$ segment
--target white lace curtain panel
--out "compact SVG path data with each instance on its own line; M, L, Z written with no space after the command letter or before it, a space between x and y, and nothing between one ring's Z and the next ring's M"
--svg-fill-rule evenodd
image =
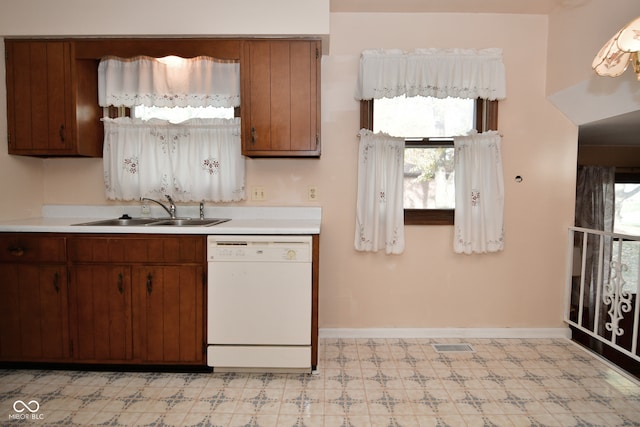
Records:
M501 149L501 137L496 131L490 131L480 134L476 133L466 136L454 137L455 187L456 198L455 211L454 252L467 254L503 251L504 245L504 188Z
M404 139L390 136L382 133L376 133L363 129L360 133L358 171L358 186L357 195L355 245L356 250L375 252L384 249L386 254L399 254L404 251L403 173L404 163Z
M107 199L116 200L137 200L141 197L161 198L169 194L177 201L201 201L226 202L244 200L245 160L241 154L240 119L192 119L176 124L156 119L145 121L124 117L115 119L103 118L105 133L103 154L104 180ZM148 57L122 58L106 57L99 63L99 102L101 106L133 107L139 105L162 107L237 107L240 103L240 89L239 66L237 62L223 61L208 57L184 58L173 57L157 59Z
M114 106L132 107L136 105L167 107L202 107L206 106L221 107L235 107L240 105L240 70L238 62L228 61L207 57L183 58L173 57L162 59L140 56L132 58L106 57L101 60L98 71L98 80L99 103L102 107Z
M104 179L107 198L115 200L138 200L141 196L162 199L168 193L177 201L187 202L204 200L218 202L238 201L245 198L245 162L241 154L240 119L193 119L177 124L155 119L147 121L124 117L115 119L103 119L105 130L104 153Z
M506 95L505 69L502 60L502 50L498 48L480 49L440 49L430 48L406 52L397 49L385 50L380 49L363 51L360 60L360 67L355 98L361 100L388 98L404 95L409 97L418 95L440 98L452 97L473 99L480 98L491 100L503 99Z

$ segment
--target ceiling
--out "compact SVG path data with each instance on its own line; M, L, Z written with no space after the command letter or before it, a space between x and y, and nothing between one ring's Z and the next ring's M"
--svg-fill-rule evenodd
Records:
M579 135L578 140L580 145L596 145L619 146L640 146L640 111L636 111L592 122L579 126Z
M481 13L532 14L547 15L556 8L576 8L592 0L330 0L330 11L334 13ZM587 145L617 145L621 146L634 145L640 145L640 110L618 116L596 121L579 126L579 143Z

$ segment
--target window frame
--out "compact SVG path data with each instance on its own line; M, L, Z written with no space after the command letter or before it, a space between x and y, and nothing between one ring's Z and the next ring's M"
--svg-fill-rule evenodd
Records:
M616 184L640 184L640 168L631 168L619 167L621 168L616 168L614 180Z
M455 209L404 209L404 225L454 225ZM497 130L498 120L498 101L476 98L474 106L475 107L474 122L475 129L479 132L483 132L491 130ZM367 129L373 131L373 126L374 100L360 100L360 128ZM410 146L453 146L453 138L433 138L426 137L422 138L405 138L405 147Z

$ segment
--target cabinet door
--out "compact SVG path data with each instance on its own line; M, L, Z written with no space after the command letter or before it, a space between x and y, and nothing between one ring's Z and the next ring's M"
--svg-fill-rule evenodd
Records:
M6 41L7 59L7 106L9 133L9 154L53 155L63 154L73 148L75 142L72 116L73 112L71 84L71 43L63 41Z
M245 42L242 64L242 111L243 155L257 157L276 157L307 156L316 157L320 155L319 114L319 86L320 42L305 40L261 40Z
M89 265L74 265L71 269L71 327L73 339L73 357L78 361L90 361L94 362L109 361L119 361L124 362L132 359L131 285L130 277L131 273L130 267L125 265Z
M133 269L134 297L133 309L134 313L135 349L135 358L147 363L196 364L204 364L204 322L203 318L204 298L204 284L203 267L198 265L171 265L169 266L138 266Z
M66 266L59 265L0 264L0 299L3 303L3 308L0 312L0 359L7 361L58 361L69 356L69 348L66 273Z

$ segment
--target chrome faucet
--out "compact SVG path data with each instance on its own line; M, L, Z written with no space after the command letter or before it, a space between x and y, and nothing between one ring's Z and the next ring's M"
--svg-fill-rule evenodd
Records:
M155 203L159 205L170 215L171 219L175 219L176 217L176 206L173 200L170 195L165 195L169 202L169 207L168 207L164 204L154 199L150 198L140 198L141 201L150 201Z

